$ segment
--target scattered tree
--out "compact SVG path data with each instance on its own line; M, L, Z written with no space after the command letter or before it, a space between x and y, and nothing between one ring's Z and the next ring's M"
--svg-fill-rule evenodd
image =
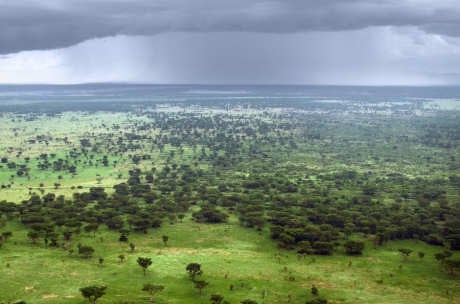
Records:
M93 247L86 245L81 245L81 243L78 247L78 253L81 257L86 258L91 258L93 255L94 251L95 251Z
M150 302L153 303L153 299L156 294L160 292L164 289L164 286L162 285L156 285L149 283L147 283L143 285L142 291L148 292L150 296Z
M137 262L139 266L143 269L143 273L145 277L146 274L146 271L148 267L152 264L152 262L151 258L142 257L138 257Z
M131 252L134 252L135 248L136 247L134 243L130 243L129 245Z
M118 257L120 261L120 263L123 263L125 259L125 255L121 254L118 256Z
M218 294L213 294L212 296L211 294L210 300L212 304L221 304L224 298L222 295Z
M166 248L169 238L167 235L163 235L162 238L163 243Z
M209 283L203 280L198 280L194 281L195 288L199 289L200 296L202 294L202 290L207 286L210 284Z
M91 286L80 288L80 291L83 297L88 299L89 303L94 304L100 298L105 294L106 286L98 286L95 285Z
M412 249L405 248L401 248L397 250L399 251L399 252L403 257L403 261L407 261L407 259L409 256L413 251Z
M186 267L186 269L189 273L191 279L194 281L197 275L202 275L201 264L197 263L189 263Z
M361 255L364 248L364 242L358 241L349 240L344 243L345 253L348 255Z

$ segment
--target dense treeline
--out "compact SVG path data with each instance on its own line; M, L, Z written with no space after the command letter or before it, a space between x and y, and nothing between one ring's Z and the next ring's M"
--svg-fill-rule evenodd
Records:
M410 186L403 195L414 196L417 200L405 201L400 193L400 201L389 204L379 201L375 196L378 190L369 186L367 176L349 172L338 174L336 178L340 181L345 173L349 178L346 190L357 195L336 197L328 195L326 190L304 181L291 182L285 177L248 176L230 184L212 184L213 177L189 166L183 165L148 171L132 170L128 182L115 185L113 195L108 195L103 188L93 187L89 192L75 193L72 200L49 193L42 196L35 195L19 204L0 202L0 211L10 219L18 219L32 230L29 234L32 241L43 239L47 245L56 246L69 240L71 234L87 231L97 230L100 224L124 234L130 231L147 233L148 229L160 227L163 221L175 222L189 211L190 206L199 206L199 210L192 213L196 221L214 223L225 222L229 212L237 214L242 225L261 229L268 224L272 236L282 248L293 249L306 253L332 254L333 248L350 236L359 234L373 237L376 247L389 240L402 239L419 239L434 245L444 246L452 250L460 250L460 209L458 204L448 204L445 195L434 190L434 186L429 187L424 181L411 181ZM389 186L394 181L386 180ZM324 176L327 181L332 176ZM404 183L399 176L399 184Z

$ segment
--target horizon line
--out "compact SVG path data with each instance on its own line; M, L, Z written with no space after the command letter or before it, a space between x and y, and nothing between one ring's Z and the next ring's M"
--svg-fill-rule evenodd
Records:
M459 87L460 83L456 84L333 84L323 83L319 84L305 83L232 83L165 83L143 82L117 81L108 81L106 82L80 82L70 83L39 83L41 82L33 83L0 83L0 86L73 86L96 85L124 85L167 86L297 86L338 87Z

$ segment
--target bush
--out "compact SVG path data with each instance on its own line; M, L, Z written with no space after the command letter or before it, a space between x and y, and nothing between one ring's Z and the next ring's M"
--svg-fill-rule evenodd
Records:
M364 243L360 241L357 241L349 240L344 243L345 253L348 255L361 255L364 248Z

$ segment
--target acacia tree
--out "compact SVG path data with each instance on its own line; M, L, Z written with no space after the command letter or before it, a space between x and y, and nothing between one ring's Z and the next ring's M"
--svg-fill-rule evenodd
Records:
M412 249L405 248L401 248L397 250L403 255L403 261L407 261L407 259L409 256L413 251Z
M167 235L163 235L162 238L163 243L166 248L169 238Z
M202 290L207 286L209 285L209 283L203 280L196 280L198 281L194 281L195 288L199 289L200 296L202 294Z
M138 265L142 267L144 275L144 276L146 275L146 271L148 267L152 264L152 262L151 258L142 257L138 257L137 261Z
M210 300L212 304L221 304L224 298L222 295L218 294L213 294L212 296L211 294Z
M361 255L364 248L364 243L360 241L349 240L344 243L345 253L348 255Z
M150 302L153 303L153 299L156 294L160 292L164 289L164 286L162 285L156 285L149 283L145 283L142 289L142 291L147 291L150 295Z
M455 275L455 270L456 270L460 269L460 260L457 260L445 259L443 263L443 266L450 275Z
M105 294L106 286L101 286L91 285L93 286L89 286L81 288L80 287L80 291L83 297L88 299L89 303L94 304L101 297Z
M186 269L189 273L190 277L192 280L193 281L195 281L195 277L202 274L201 265L198 263L189 263L186 267Z
M86 258L91 258L94 252L94 248L93 248L90 246L84 245L80 245L78 248L78 252L81 257Z
M118 257L120 261L120 263L123 263L126 257L124 256L126 255L120 254Z
M33 230L29 232L28 233L27 235L30 240L31 238L32 243L35 244L36 244L38 239L39 239L40 235L40 233L34 230Z

